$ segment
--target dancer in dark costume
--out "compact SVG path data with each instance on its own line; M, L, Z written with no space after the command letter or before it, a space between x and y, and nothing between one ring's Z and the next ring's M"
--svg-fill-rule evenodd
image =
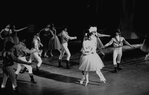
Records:
M12 37L14 41L15 46L17 44L19 44L19 40L18 33L19 32L27 28L28 27L25 27L20 29L16 29L14 24L12 31L13 29L12 33Z
M49 49L51 57L53 57L52 51L54 50L58 50L60 53L61 48L61 44L57 35L57 32L55 27L53 23L51 26L51 30L52 30L54 36L50 39L49 44Z
M9 42L7 41L14 43L14 41L12 37L12 29L10 28L11 26L9 23L8 26L7 24L5 28L1 30L0 35L0 37L3 41L3 51L5 48L6 42Z
M54 35L51 29L50 30L51 25L49 24L45 27L47 28L42 28L44 29L40 30L39 34L40 32L41 43L42 41L43 47L43 56L45 57L49 57L48 54L49 48L49 44L52 37L53 39Z

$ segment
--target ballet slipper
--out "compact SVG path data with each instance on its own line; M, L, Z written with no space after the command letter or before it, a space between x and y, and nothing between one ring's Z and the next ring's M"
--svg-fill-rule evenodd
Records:
M85 79L84 77L80 80L80 84L84 84L83 83Z
M3 85L1 85L1 89L4 89L6 87Z
M106 83L106 79L100 79L101 82Z
M90 81L86 81L85 84L85 86L87 86L89 82Z
M84 80L80 80L80 84L83 84Z

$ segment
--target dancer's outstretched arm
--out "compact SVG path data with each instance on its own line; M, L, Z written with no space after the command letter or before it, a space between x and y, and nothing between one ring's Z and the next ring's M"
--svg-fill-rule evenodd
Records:
M113 44L114 40L113 39L113 37L108 43L104 45L105 47L105 48L112 44Z
M63 34L65 38L66 37L68 39L73 40L78 38L76 36L72 37L67 34L64 32L62 32L62 36Z
M0 38L3 39L4 39L1 34L3 31L4 33L4 29L2 29L0 33Z
M97 36L100 37L110 37L110 35L97 33Z
M129 42L124 39L126 38L123 38L124 43L131 47L132 48L136 48L134 46L129 43Z
M23 27L25 28L17 29L14 28L14 31L17 32L21 31L29 27Z

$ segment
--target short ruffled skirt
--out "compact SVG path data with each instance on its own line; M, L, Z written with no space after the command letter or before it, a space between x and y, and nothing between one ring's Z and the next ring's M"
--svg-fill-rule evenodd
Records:
M93 53L95 54L90 54L86 55L82 54L80 58L80 61L79 70L84 71L96 71L103 68L104 66L104 65L101 59L97 53Z

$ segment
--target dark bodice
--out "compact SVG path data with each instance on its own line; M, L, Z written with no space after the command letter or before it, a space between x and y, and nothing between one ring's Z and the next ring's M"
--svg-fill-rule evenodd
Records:
M13 61L14 58L12 57L14 57L11 51L6 51L4 55L3 56L3 66L12 66L14 63L14 59Z
M7 31L4 29L1 34L2 39L3 38L8 37L11 35L10 31L12 30Z

